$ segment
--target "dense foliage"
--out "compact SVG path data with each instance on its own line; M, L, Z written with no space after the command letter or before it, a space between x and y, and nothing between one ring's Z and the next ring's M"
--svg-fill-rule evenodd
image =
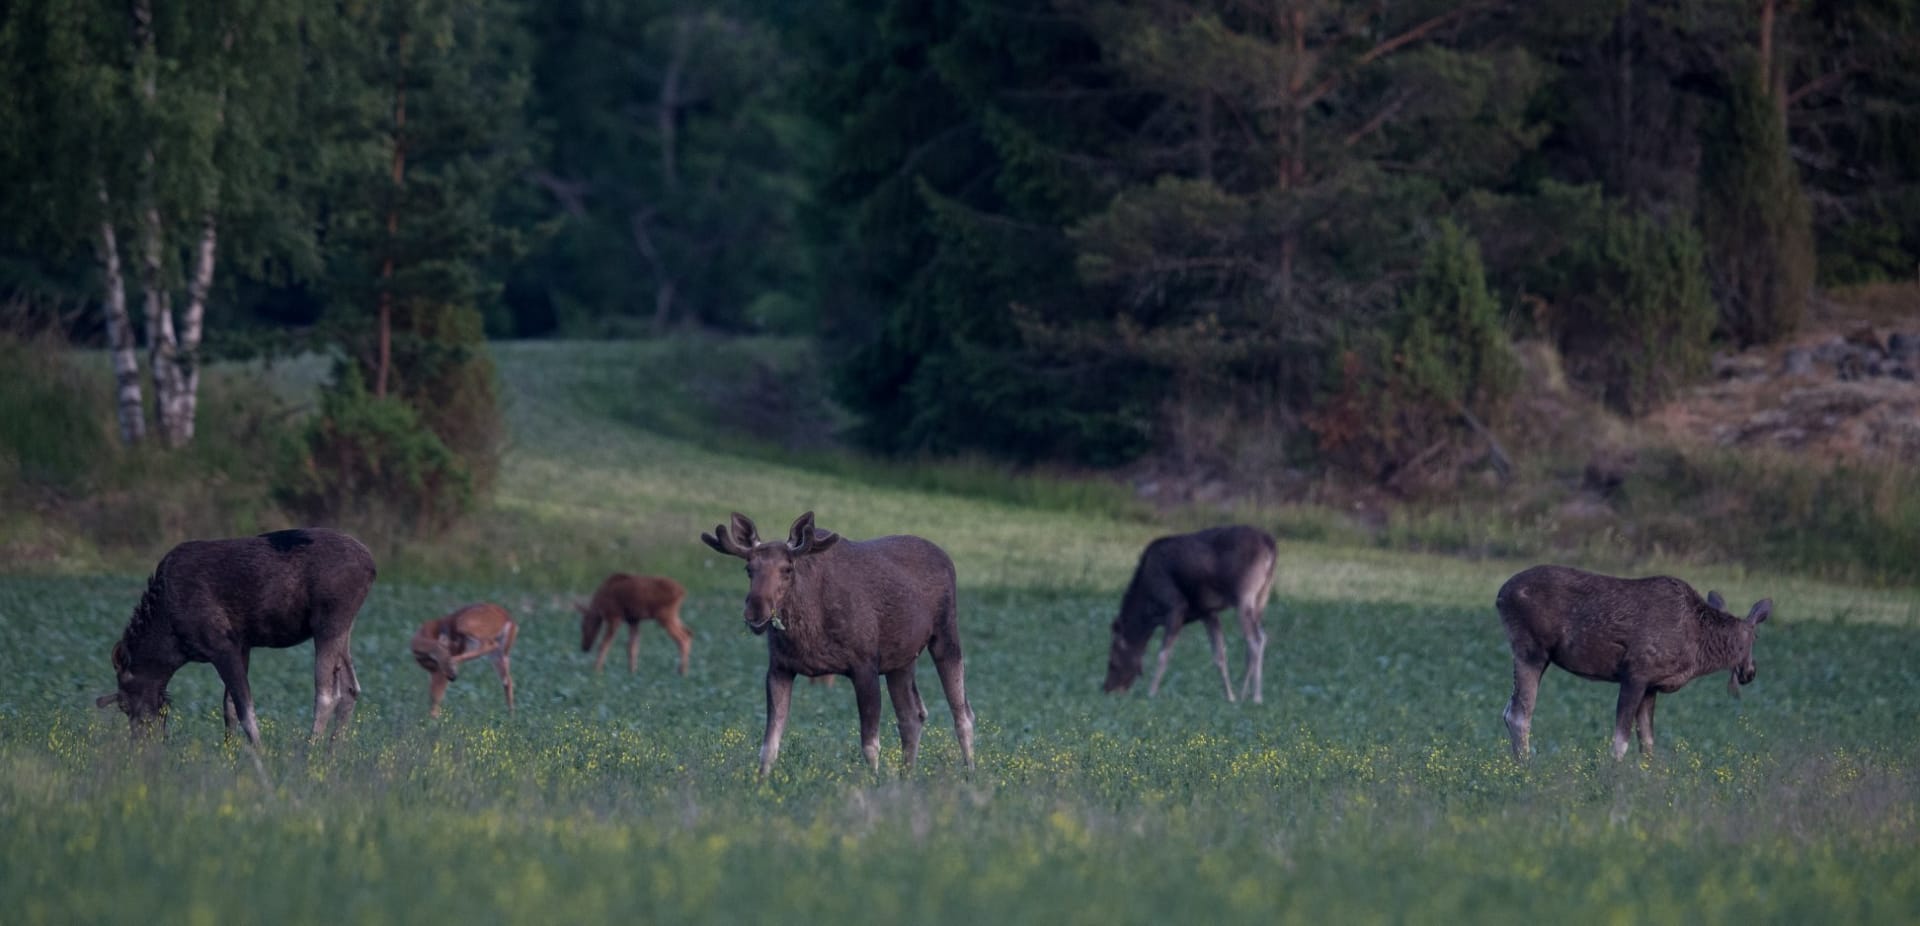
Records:
M11 302L64 311L74 334L99 338L105 229L118 228L130 293L193 299L194 240L218 224L220 251L205 312L209 350L253 351L266 331L316 331L358 363L373 393L383 385L375 331L387 328L396 389L430 379L406 339L448 326L412 315L476 312L491 334L619 336L688 327L819 335L859 438L874 449L1108 463L1172 452L1253 419L1267 441L1340 463L1320 424L1339 418L1362 332L1411 342L1434 356L1485 351L1455 338L1546 334L1568 352L1575 385L1635 413L1695 375L1712 342L1765 343L1795 330L1813 282L1906 278L1920 257L1920 8L1910 1L1646 0L1626 4L1184 0L845 0L802 7L763 0L445 4L436 0L65 3L31 0L0 13L0 166L13 181L0 234L0 282ZM1487 299L1471 329L1405 329L1442 218L1479 254Z

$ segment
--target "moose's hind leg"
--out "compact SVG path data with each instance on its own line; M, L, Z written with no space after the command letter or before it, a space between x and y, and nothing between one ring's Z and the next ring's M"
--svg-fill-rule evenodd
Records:
M890 673L886 677L890 696L896 716L902 748L902 769L911 769L915 762L925 719L924 707L920 702L915 683L913 665Z
M1228 667L1223 635L1217 615L1208 615L1205 620L1205 624L1213 654L1213 659L1221 677L1226 699L1231 703L1236 700Z
M1530 655L1516 654L1514 660L1514 688L1509 704L1503 712L1503 718L1509 732L1513 755L1516 760L1525 760L1530 754L1530 726L1540 681L1547 665L1546 661Z

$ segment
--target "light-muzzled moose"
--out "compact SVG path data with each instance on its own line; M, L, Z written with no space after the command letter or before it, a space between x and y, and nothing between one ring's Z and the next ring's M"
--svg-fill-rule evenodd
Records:
M1620 684L1611 750L1616 761L1626 754L1631 733L1637 728L1642 754L1652 754L1654 713L1657 695L1677 691L1695 678L1729 670L1728 691L1734 695L1757 675L1753 652L1757 628L1772 612L1771 598L1758 601L1743 620L1724 610L1724 601L1716 591L1703 598L1685 582L1669 576L1629 579L1601 575L1565 566L1539 565L1516 574L1503 585L1494 600L1513 654L1514 690L1503 716L1517 761L1529 755L1531 720L1541 677L1550 664L1583 678Z
M952 561L941 548L924 539L906 534L853 542L816 526L811 510L794 521L786 541L762 542L752 521L740 513L700 538L713 550L745 560L750 583L743 617L750 631L767 637L769 662L766 674L767 726L760 754L760 775L766 777L778 756L795 676L846 675L855 689L863 754L875 773L879 768L880 678L885 677L898 723L904 767L912 767L927 713L913 674L921 651L931 652L950 707L964 765L972 768L974 715L967 699L957 613L956 575Z
M1155 539L1144 549L1113 624L1104 692L1126 691L1141 673L1145 650L1155 630L1165 630L1148 696L1155 695L1167 670L1171 650L1183 625L1196 619L1205 625L1228 702L1235 701L1218 612L1234 606L1247 647L1246 668L1240 695L1261 703L1264 646L1263 612L1271 591L1277 556L1276 540L1261 530L1237 524Z
M517 635L517 624L502 606L491 603L477 603L464 606L444 616L423 623L409 643L415 661L430 673L430 716L438 717L448 684L457 679L459 664L488 657L502 683L509 712L514 711L514 687L510 667L511 650Z
M224 711L228 736L237 723L255 749L261 741L247 677L252 647L285 648L313 640L315 689L313 737L318 737L332 725L336 734L349 724L360 690L349 649L354 620L377 574L370 550L351 536L329 529L308 528L277 531L252 537L184 542L162 557L111 656L119 690L96 700L99 708L117 704L126 714L136 737L163 715L167 684L176 671L189 662L211 663L225 685Z
M687 592L680 583L665 577L614 573L604 580L587 603L576 602L574 607L582 616L582 652L591 652L598 637L599 652L593 667L596 672L601 671L619 627L624 623L628 627L627 652L630 675L637 672L640 623L650 620L657 621L679 650L678 674L685 676L688 670L692 633L680 620L679 611Z

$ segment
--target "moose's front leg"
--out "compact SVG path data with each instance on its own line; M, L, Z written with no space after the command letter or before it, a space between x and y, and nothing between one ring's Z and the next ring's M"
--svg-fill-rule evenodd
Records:
M880 687L878 673L868 667L854 671L850 677L855 691L859 716L862 751L871 769L877 774L879 770L878 734L880 718Z
M760 777L766 777L778 756L782 736L788 715L794 676L791 671L769 666L766 678L767 708L767 724L760 755Z
M1635 718L1647 693L1647 686L1645 682L1637 679L1630 678L1622 682L1616 713L1616 724L1611 746L1612 757L1617 760L1623 758L1628 749L1629 735Z
M247 674L248 658L245 651L237 650L216 656L212 661L225 686L227 703L231 708L235 719L246 735L249 743L256 751L260 748L261 742L251 697Z
M1164 675L1168 667L1170 655L1182 624L1179 615L1175 615L1166 624L1161 648L1158 655L1155 672L1149 688L1149 697L1156 696Z

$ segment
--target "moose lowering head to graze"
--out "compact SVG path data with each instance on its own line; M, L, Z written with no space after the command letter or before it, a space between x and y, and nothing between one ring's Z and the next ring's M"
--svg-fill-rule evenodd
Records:
M619 626L623 621L628 628L627 651L630 674L637 672L640 622L656 620L677 645L679 652L678 674L684 676L688 669L692 634L679 618L679 608L686 595L685 588L671 578L614 573L604 580L587 604L575 603L574 607L582 616L582 652L590 652L599 636L599 651L593 670L601 671Z
M1263 531L1247 526L1227 526L1155 539L1144 550L1112 626L1109 662L1103 691L1126 691L1141 673L1146 645L1156 629L1166 629L1148 696L1157 694L1175 640L1184 623L1196 619L1205 624L1228 701L1235 699L1217 612L1235 606L1247 649L1246 671L1240 695L1262 702L1262 665L1266 639L1261 618L1271 589L1277 555L1276 541Z
M1724 611L1724 600L1714 591L1704 600L1686 582L1667 576L1625 580L1556 565L1540 565L1516 574L1498 590L1496 605L1514 657L1514 691L1504 714L1516 760L1529 755L1531 718L1542 674L1550 663L1586 679L1617 682L1620 686L1611 750L1615 760L1623 757L1635 726L1643 755L1652 753L1656 695L1677 691L1693 679L1730 669L1729 691L1737 697L1739 685L1749 684L1757 674L1752 652L1757 628L1773 609L1770 598L1757 602L1744 620Z
M356 616L377 574L369 549L354 538L332 530L309 528L278 531L253 537L181 543L161 559L111 656L119 691L97 699L97 706L120 705L137 736L164 712L166 686L175 672L188 662L211 662L225 685L224 713L229 736L236 722L256 749L261 742L247 678L251 648L283 648L314 641L315 698L313 736L318 737L336 719L335 733L348 726L360 690L350 654L350 634Z
M517 625L503 607L489 602L464 606L447 615L423 623L411 641L410 647L415 660L430 673L430 716L437 717L448 683L456 679L458 664L489 656L503 685L509 713L514 710L514 688L510 668L510 653L517 634Z
M750 584L743 615L748 628L768 637L767 722L759 772L765 777L778 756L795 676L847 675L855 688L863 753L869 765L878 772L879 678L885 677L898 723L905 767L913 765L926 713L913 673L920 652L930 650L951 710L964 765L972 768L974 716L966 697L961 643L958 631L956 581L952 560L937 546L919 537L900 535L853 542L815 526L811 510L794 521L786 542L761 542L753 521L735 512L730 531L724 524L700 539L716 551L745 560Z

